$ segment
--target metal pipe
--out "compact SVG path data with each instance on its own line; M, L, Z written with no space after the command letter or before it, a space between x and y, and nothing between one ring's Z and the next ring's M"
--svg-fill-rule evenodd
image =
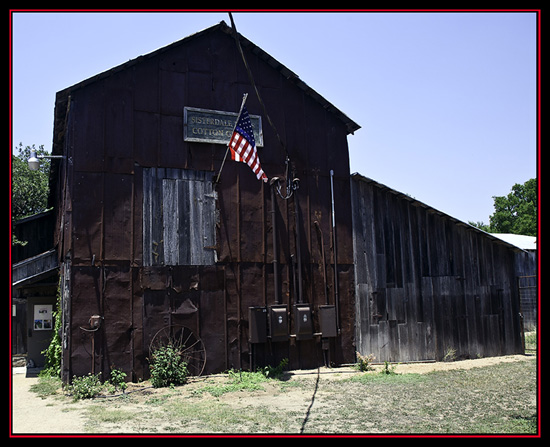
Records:
M293 288L294 300L296 303L297 290L296 271L296 265L295 256L296 255L292 254L290 255L291 267L292 276Z
M298 302L299 304L303 303L302 270L301 247L300 229L301 225L301 217L298 196L296 187L294 194L295 216L296 243L297 262L298 278ZM292 182L294 182L298 179L296 179Z
M330 170L331 203L332 224L333 240L333 247L334 269L334 296L336 315L337 331L339 335L340 332L339 300L338 272L337 271L337 238L336 227L335 212L334 189L334 185L333 181L334 171Z
M278 252L277 237L276 214L276 208L275 185L278 184L279 178L275 177L270 180L271 188L271 214L273 238L273 258L272 265L273 263L274 286L275 304L281 304L280 296L279 281Z
M91 367L91 371L92 375L95 375L95 330L92 334L91 344L92 356L91 360L92 362Z

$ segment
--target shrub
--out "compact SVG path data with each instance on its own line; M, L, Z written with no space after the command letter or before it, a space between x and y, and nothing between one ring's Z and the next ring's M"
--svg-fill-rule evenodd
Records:
M188 374L187 363L182 359L179 347L169 344L165 346L161 346L152 352L150 361L151 382L154 388L180 385L186 382Z
M444 355L443 360L445 362L453 362L457 360L456 349L452 348L454 347L448 347Z
M375 357L372 353L367 356L363 356L358 352L356 352L357 360L358 360L357 364L357 368L362 372L372 370L372 368L370 364L375 358Z
M79 377L73 376L72 384L68 386L67 390L69 394L73 396L74 400L95 398L102 393L113 393L117 390L124 392L127 387L125 380L126 374L112 366L111 369L110 380L106 381L103 384L100 379L101 372L96 375L90 373L87 375ZM46 376L41 378L45 380Z
M123 371L119 370L113 366L111 367L110 382L115 388L115 390L120 390L123 392L126 390L127 386L125 379L127 375Z
M99 378L100 373L96 375L89 373L88 375L80 377L74 376L71 384L68 389L69 393L72 394L75 400L82 399L93 398L97 396L103 390L103 386Z
M398 365L391 365L390 362L386 361L385 360L383 369L379 372L383 375L395 375L399 374L395 372L396 366Z
M283 370L288 364L288 359L284 358L279 364L278 366L274 367L270 365L264 367L257 370L260 372L267 378L280 380L283 376L284 372Z

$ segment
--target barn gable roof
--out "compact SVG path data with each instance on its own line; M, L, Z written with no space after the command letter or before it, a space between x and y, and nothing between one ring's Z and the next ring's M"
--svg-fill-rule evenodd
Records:
M239 37L241 45L244 49L247 49L276 70L288 80L294 84L312 98L325 109L333 114L344 123L348 133L353 133L361 127L304 82L296 74L259 47L239 33ZM167 46L163 47L145 55L140 56L125 63L89 78L58 92L58 99L64 97L68 96L71 92L112 75L140 63L145 60L156 57L161 54L174 48L185 44L192 40L198 39L207 34L220 31L232 36L233 30L223 21L215 25L190 35Z

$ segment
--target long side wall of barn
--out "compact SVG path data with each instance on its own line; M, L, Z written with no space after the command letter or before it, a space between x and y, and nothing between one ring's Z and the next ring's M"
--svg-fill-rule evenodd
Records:
M519 300L516 282L515 251L508 245L500 243L477 229L456 220L405 195L358 175L353 175L351 179L356 287L356 334L358 351L364 355L373 354L378 361L442 360L446 357L459 358L473 358L518 353L522 352Z

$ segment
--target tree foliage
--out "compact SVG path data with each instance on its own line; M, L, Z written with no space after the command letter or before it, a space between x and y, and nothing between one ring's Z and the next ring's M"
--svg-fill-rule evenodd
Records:
M18 147L18 155L12 155L12 219L15 220L44 211L47 207L47 202L49 190L50 159L42 159L39 170L35 171L31 171L28 167L28 160L31 150L35 150L39 155L43 155L47 154L42 144L37 150L34 145L23 147L21 142Z
M43 155L47 154L42 144L37 150L34 145L24 147L21 142L18 147L18 155L12 155L12 179L11 217L13 222L23 218L46 210L49 191L49 183L50 159L42 159L39 170L35 171L31 171L28 167L28 160L31 150L36 151L38 155ZM24 245L26 241L20 241L12 234L12 245L20 244Z
M490 222L488 226L482 222L469 222L470 224L490 233L510 233L534 236L537 236L537 209L538 205L537 196L537 180L534 178L527 181L523 184L514 184L510 193L506 196L493 196L494 204L494 212L490 217Z
M511 192L506 196L493 196L495 212L490 217L490 227L493 231L491 232L521 234L525 235L536 236L537 232L537 184L536 179L532 178L523 184L515 184L512 188Z

